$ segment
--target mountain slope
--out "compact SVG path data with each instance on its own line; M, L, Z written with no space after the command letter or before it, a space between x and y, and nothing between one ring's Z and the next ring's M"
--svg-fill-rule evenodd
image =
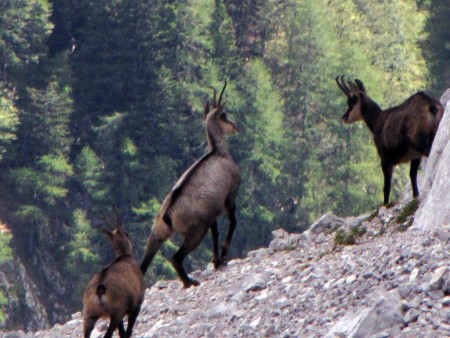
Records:
M430 235L411 229L412 215L401 220L397 219L402 210L408 209L411 204L400 204L390 209L380 208L375 215L343 219L330 214L325 215L304 234L289 234L281 230L275 231L270 247L250 252L246 258L233 260L221 271L206 270L193 273L202 283L197 288L183 289L179 280L160 282L147 290L141 314L135 327L135 337L308 337L316 336L401 337L441 337L450 336L450 280L447 264L450 258L450 225ZM36 333L16 333L18 337L80 337L82 330L81 313L76 313L70 322ZM106 329L106 322L100 322L92 337L101 337ZM354 241L353 245L337 244Z

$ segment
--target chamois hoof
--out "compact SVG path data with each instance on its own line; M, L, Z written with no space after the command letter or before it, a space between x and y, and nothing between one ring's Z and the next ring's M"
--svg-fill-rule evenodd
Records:
M214 269L219 269L219 268L227 265L227 263L224 259L220 258L221 259L217 258L219 259L213 259L212 262L214 266Z
M183 281L184 287L184 288L188 288L192 286L199 286L200 284L197 280L190 278L185 281Z

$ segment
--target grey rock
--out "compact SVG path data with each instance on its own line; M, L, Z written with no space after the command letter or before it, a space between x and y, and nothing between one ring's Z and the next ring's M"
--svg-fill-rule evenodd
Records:
M342 218L336 216L332 213L328 213L324 215L323 215L319 220L312 224L308 230L311 234L318 234L341 226L345 224Z
M246 278L241 286L241 289L247 292L253 291L257 291L261 290L265 288L269 279L269 278L268 274L262 273L258 273L249 276Z
M436 290L441 289L444 283L444 276L447 271L447 267L445 266L443 266L438 268L433 272L429 285L429 289L432 290Z
M445 224L450 223L450 203L448 203L448 191L450 191L450 166L447 164L450 163L450 105L446 104L445 112L434 140L432 149L427 163L423 185L421 193L422 199L421 205L414 218L413 228L423 231L431 231L440 227ZM443 96L443 100L447 100L449 89Z

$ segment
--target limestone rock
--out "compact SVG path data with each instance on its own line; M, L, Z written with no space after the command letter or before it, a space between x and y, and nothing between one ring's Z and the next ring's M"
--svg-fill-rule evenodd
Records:
M450 190L450 105L448 102L450 95L450 89L447 89L441 100L446 108L437 133L433 143L431 153L427 162L424 181L421 191L422 204L416 214L413 227L423 231L430 231L450 222L450 203L448 203L448 193Z

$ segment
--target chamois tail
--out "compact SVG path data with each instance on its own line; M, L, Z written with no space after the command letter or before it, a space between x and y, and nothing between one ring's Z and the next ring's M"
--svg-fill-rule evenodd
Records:
M99 284L96 289L96 294L98 297L101 303L102 301L103 303L103 298L102 300L103 295L105 295L107 287L103 284Z

